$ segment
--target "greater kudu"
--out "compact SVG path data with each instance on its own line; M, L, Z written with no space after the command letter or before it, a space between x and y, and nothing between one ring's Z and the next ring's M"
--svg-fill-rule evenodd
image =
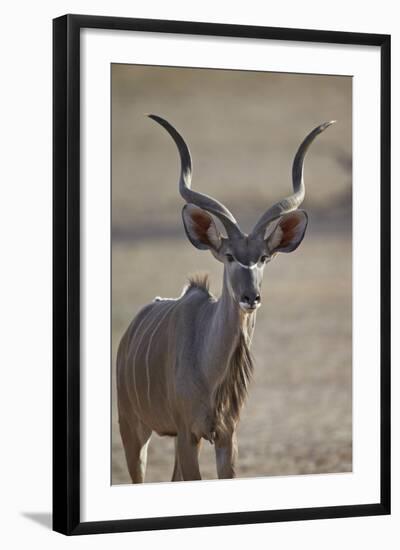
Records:
M178 148L181 164L179 191L186 203L182 211L183 222L188 239L198 249L211 251L214 257L224 264L222 296L218 300L209 292L207 279L192 278L178 299L156 299L139 311L122 338L117 355L117 380L119 423L129 472L134 483L144 482L148 444L152 432L176 437L175 463L172 481L201 479L198 456L202 438L215 444L218 478L231 478L235 476L235 464L237 453L236 430L253 367L249 350L256 319L256 311L261 303L261 284L265 265L279 252L287 253L296 249L303 239L307 224L307 214L298 208L304 198L303 163L306 152L315 137L335 121L327 122L314 129L300 145L293 163L293 194L275 204L262 215L249 235L244 234L230 211L217 200L191 189L192 169L190 152L183 138L167 121L156 115L148 115L169 133ZM212 216L221 220L227 237L221 235Z

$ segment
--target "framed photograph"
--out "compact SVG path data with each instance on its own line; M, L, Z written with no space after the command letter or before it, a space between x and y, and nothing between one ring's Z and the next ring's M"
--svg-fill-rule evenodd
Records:
M74 15L54 19L54 530L68 535L390 514L390 36L340 32Z

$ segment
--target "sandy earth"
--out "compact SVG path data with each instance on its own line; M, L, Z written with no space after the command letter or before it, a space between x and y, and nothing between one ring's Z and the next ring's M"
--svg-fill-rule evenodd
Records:
M304 135L320 122L334 118L340 121L314 144L306 165L307 198L304 205L310 215L310 224L301 247L295 253L279 256L266 268L263 290L263 305L258 314L252 350L255 360L255 372L240 424L238 476L244 477L352 471L352 427L351 220L351 80L347 78L263 74L244 75L238 72L186 71L119 66L113 68L113 179L112 306L113 382L116 349L122 333L139 308L157 296L178 296L188 274L198 271L210 272L213 292L219 294L222 269L209 253L197 251L186 239L180 217L182 203L177 191L178 162L173 144L143 113L152 111L167 117L180 128L190 143L195 163L194 187L217 197L233 210L245 230L249 230L261 211L290 190L290 171L293 154ZM169 481L173 466L173 440L154 435L149 446L147 481ZM112 436L112 483L129 483L116 415L115 385L113 387ZM204 478L216 478L213 447L205 441L201 455L201 470Z

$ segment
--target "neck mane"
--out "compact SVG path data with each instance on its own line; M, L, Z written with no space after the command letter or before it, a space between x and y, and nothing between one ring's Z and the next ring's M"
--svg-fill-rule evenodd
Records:
M246 398L248 387L253 371L253 363L246 337L242 329L238 336L236 348L234 350L224 377L222 381L218 386L215 393L215 406L214 413L216 438L222 437L224 433L231 433L235 427L239 419L240 412Z

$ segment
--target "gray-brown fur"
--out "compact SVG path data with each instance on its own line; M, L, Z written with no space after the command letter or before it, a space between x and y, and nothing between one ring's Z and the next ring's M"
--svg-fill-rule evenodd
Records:
M181 160L179 190L186 203L182 211L184 227L189 240L197 249L210 251L224 266L222 293L218 300L210 293L207 275L193 275L179 298L157 298L142 309L132 321L121 340L117 356L117 383L119 424L129 471L133 482L143 482L146 468L147 446L153 431L176 438L175 462L172 480L200 480L199 449L202 438L215 443L218 478L234 478L237 455L237 427L253 368L250 352L250 347L256 320L256 312L261 303L261 285L265 266L279 252L293 252L302 241L307 225L307 214L297 209L304 197L303 166L305 152L311 143L330 123L323 124L310 133L300 146L293 165L293 194L267 210L249 235L244 234L228 209L216 200L191 189L192 167L189 149L180 134L164 119L151 114L153 119L166 129L177 145ZM220 234L213 217L219 218L227 232L226 237Z
M248 391L248 387L254 368L251 354L244 333L241 331L225 377L218 387L215 396L215 436L216 440L220 439L234 430L239 420L240 413Z

